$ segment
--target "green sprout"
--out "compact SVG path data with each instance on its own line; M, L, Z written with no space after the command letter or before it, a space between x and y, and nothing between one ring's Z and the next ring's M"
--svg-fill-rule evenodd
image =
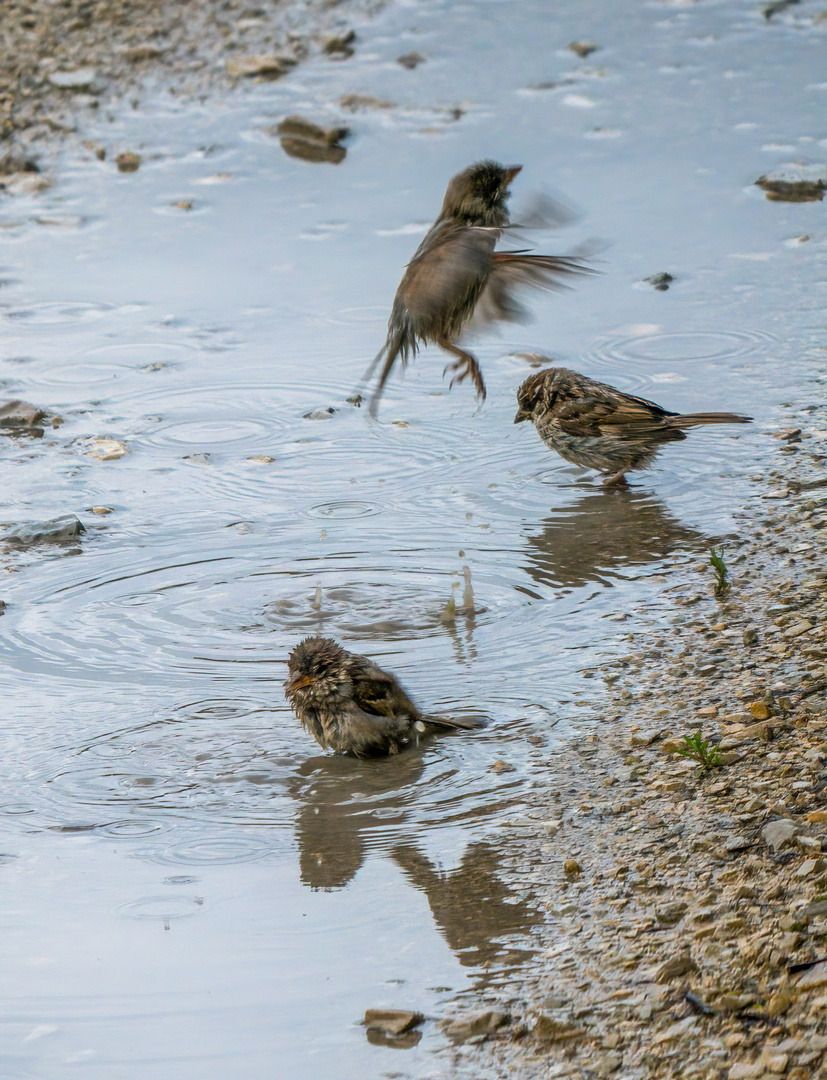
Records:
M710 556L709 563L713 567L715 574L714 595L718 598L724 597L729 590L730 586L729 579L729 573L723 558L722 550L717 550L713 547L710 551Z
M704 771L710 771L724 764L720 750L715 746L703 739L700 730L691 736L685 735L683 746L675 750L676 754L696 761Z

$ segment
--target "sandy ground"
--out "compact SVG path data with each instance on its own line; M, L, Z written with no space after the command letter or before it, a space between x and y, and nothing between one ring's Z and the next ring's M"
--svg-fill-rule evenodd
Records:
M610 704L600 733L568 751L530 818L514 830L511 874L543 899L550 916L541 934L541 961L527 968L518 992L489 991L451 1028L458 1068L525 1077L827 1078L827 802L827 600L822 531L827 524L827 418L814 409L791 419L789 431L778 440L780 466L772 476L758 478L761 509L723 553L731 578L726 595L714 597L712 567L702 564L672 592L676 616L670 634L630 633L630 655L602 671ZM316 49L347 57L349 14L369 11L367 3L242 4L234 0L135 4L120 0L9 1L0 20L0 173L36 176L37 163L92 110L145 84L171 83L179 93L205 93L250 78L278 78ZM710 750L709 769L676 753L696 731Z

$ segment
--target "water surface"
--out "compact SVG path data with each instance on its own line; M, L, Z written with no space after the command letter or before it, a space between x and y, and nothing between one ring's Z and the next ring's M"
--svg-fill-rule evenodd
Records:
M202 105L159 94L87 120L82 134L108 147L104 163L77 146L63 153L52 192L0 203L0 376L4 398L22 397L59 413L66 423L37 440L3 438L2 520L11 524L77 513L88 529L77 544L3 554L4 763L0 823L4 955L0 1069L8 1078L272 1078L454 1076L435 1023L406 1051L369 1044L357 1022L367 1006L412 1007L440 1017L468 991L507 979L533 956L531 932L543 916L536 898L503 885L508 833L567 744L600 720L599 666L637 628L667 620L662 578L731 532L778 452L766 429L784 424L782 403L812 399L824 360L825 238L823 205L770 203L751 182L779 162L827 158L822 58L826 28L795 9L767 25L754 3L473 3L397 2L363 26L351 61L311 60L282 81ZM441 354L428 351L388 386L377 424L346 401L381 341L399 273L438 207L448 177L481 155L525 164L514 195L548 184L576 202L582 216L557 233L530 237L542 251L569 251L591 236L606 241L602 276L535 305L537 322L476 341L490 396L481 410L464 386L448 393ZM528 425L513 426L514 390L531 369L517 353L529 349L682 411L731 408L757 417L754 428L711 428L668 448L628 493L604 494L594 479L551 455ZM388 762L324 758L288 712L281 691L286 653L301 636L326 633L393 670L428 711L484 713L485 731L426 744ZM353 127L346 160L337 167L291 160L263 130L292 111ZM98 463L84 452L96 435L125 441L127 457ZM398 106L346 114L336 102L345 93L371 93ZM121 176L111 160L123 148L143 154L139 172ZM583 62L564 46L578 38L601 46ZM428 58L412 72L394 62L413 47ZM667 293L641 283L662 270L676 277Z

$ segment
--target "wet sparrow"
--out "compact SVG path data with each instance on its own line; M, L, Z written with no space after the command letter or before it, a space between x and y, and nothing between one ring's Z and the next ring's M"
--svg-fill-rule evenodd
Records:
M406 269L394 299L386 342L364 377L369 379L379 361L385 360L369 408L374 416L385 383L398 357L403 366L418 352L420 344L435 344L458 359L448 367L455 373L451 385L470 376L480 400L487 396L477 359L456 343L473 315L475 324L503 321L521 321L528 314L513 293L525 286L559 290L566 288L560 278L594 272L580 259L572 257L535 255L522 251L494 251L497 243L510 221L506 205L510 184L523 166L505 167L491 161L480 161L453 177L448 185L440 214L422 241Z
M532 420L542 440L568 462L598 470L605 475L604 486L627 486L625 472L646 468L653 462L661 443L686 439L683 429L699 425L723 423L748 423L752 418L732 413L703 413L683 415L668 411L648 400L633 396L567 369L553 367L534 373L517 390L518 411L513 423Z
M310 637L300 642L288 656L289 679L285 684L285 696L302 724L323 748L358 757L395 754L422 734L440 729L472 728L480 725L473 721L431 718L423 716L393 675L386 673L365 656L349 653L330 638Z

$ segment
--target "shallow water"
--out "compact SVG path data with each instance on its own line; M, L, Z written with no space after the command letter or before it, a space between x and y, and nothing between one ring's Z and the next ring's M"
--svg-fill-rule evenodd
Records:
M37 440L3 438L2 521L18 524L75 512L88 528L78 543L3 554L4 763L0 821L5 904L0 1068L7 1077L202 1077L447 1076L436 1024L406 1052L369 1044L357 1022L367 1006L412 1007L439 1017L467 990L505 979L531 956L538 901L503 885L504 837L563 749L601 716L593 673L636 626L668 622L662 578L730 532L779 449L765 430L785 425L783 403L820 399L824 355L825 237L823 204L771 204L751 182L779 162L827 158L822 54L827 25L811 26L805 5L767 24L753 3L562 4L428 1L392 4L363 27L351 61L311 60L283 81L202 106L159 95L90 120L83 133L111 150L105 163L68 149L52 192L0 203L0 379L4 398L21 397L58 412L66 422ZM379 345L400 271L438 207L447 177L482 155L525 164L514 197L546 183L577 202L582 219L535 241L541 250L566 251L593 236L606 241L601 277L534 304L538 321L476 342L490 396L479 410L465 386L447 392L440 353L427 352L389 386L376 424L346 401ZM531 369L517 353L530 349L679 410L736 409L757 417L753 428L711 428L667 449L629 493L610 494L545 449L529 425L513 426L514 390ZM485 731L426 744L389 762L323 758L286 709L281 688L288 648L310 633L327 633L394 670L427 710L485 714ZM347 160L337 168L289 159L263 130L290 111L352 125ZM386 98L400 107L346 115L334 102L354 91ZM98 463L83 453L95 435L126 441L127 457ZM143 153L140 172L120 176L110 161L121 148ZM602 46L584 62L564 47L575 38ZM429 59L411 72L394 59L415 47ZM640 281L664 270L676 278L665 294Z

